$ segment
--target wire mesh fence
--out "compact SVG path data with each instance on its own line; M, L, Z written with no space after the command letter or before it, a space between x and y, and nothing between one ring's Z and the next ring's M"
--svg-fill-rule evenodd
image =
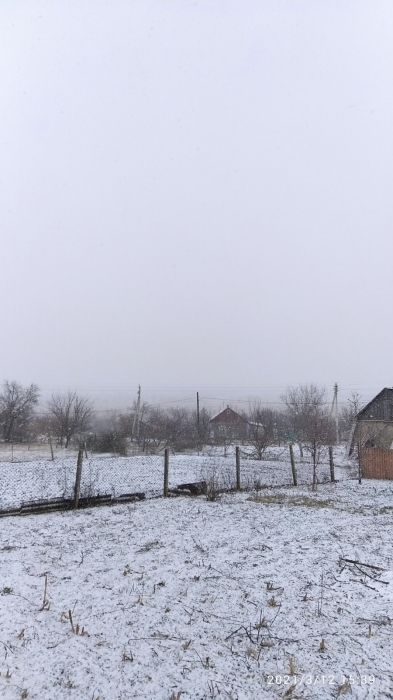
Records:
M89 457L83 460L80 488L80 498L85 499L92 499L105 496L115 499L134 493L144 493L146 497L162 494L163 472L163 458L159 456L142 456L133 457ZM27 462L9 463L0 463L0 510L15 509L31 502L58 499L72 500L74 494L76 471L76 458L65 458L52 461L34 460Z
M294 486L294 477L288 447L271 449L262 460L253 459L247 448L238 447L224 453L212 449L209 454L169 454L168 495L191 484L203 484L203 493L207 490L218 492L240 489L253 490L283 486ZM164 454L155 455L138 454L127 457L111 456L89 456L83 460L79 490L79 498L82 505L90 505L156 497L164 495ZM74 506L76 471L76 457L66 457L53 460L38 459L25 462L0 462L0 514L15 514L34 510L34 505L53 510ZM297 485L311 485L313 480L313 464L309 456L301 458L298 452L295 457ZM316 473L318 484L332 481L331 465L327 451L321 453ZM335 478L342 480L356 477L356 468L347 465L336 468ZM336 451L335 460L339 461L340 453Z

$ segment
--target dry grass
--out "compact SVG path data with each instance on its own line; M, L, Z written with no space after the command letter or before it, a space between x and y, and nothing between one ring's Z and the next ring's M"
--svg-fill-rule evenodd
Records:
M255 660L259 660L259 654L257 650L250 646L248 646L246 651L246 655L250 658L252 658Z
M48 582L47 579L47 575L45 575L44 592L43 599L43 603L41 608L42 612L44 610L49 610L50 608L50 603L47 597L47 586Z
M294 657L290 655L289 660L289 675L292 676L296 675L296 670Z
M345 682L338 686L337 693L337 697L338 697L344 694L349 690L351 689L351 685L348 679Z
M217 479L213 477L208 479L206 483L206 491L205 496L207 501L212 502L218 501L222 498L222 493L219 489Z
M269 608L270 607L277 607L279 604L273 595L268 601Z
M159 540L156 540L148 542L139 549L137 553L145 553L150 551L151 549L156 548L160 548L163 546L161 542Z
M0 592L0 595L12 595L13 591L13 589L14 588L5 586L5 587L2 588Z
M268 627L268 623L265 617L263 616L260 620L260 622L256 624L255 624L253 628L256 630L259 630L263 628L267 628Z
M68 611L68 616L73 634L83 636L89 636L87 632L84 627L80 627L80 625L78 624L74 625L72 614L71 610Z
M333 501L328 499L324 500L305 496L288 496L279 493L277 494L269 494L263 495L259 494L250 496L247 500L257 503L270 504L280 504L318 508L327 508L333 506Z
M257 503L272 504L282 504L287 502L286 496L282 494L271 494L261 495L260 494L251 496L246 500L252 501Z
M392 514L393 512L393 506L385 506L378 509L376 514L380 515L387 514Z

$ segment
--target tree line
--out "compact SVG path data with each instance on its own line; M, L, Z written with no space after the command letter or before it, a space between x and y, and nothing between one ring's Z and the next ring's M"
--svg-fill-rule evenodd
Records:
M116 452L125 455L132 441L142 450L148 453L156 453L169 446L178 451L189 449L201 449L204 445L221 443L226 446L240 437L229 430L218 437L212 436L209 411L205 408L199 410L181 407L159 407L143 404L137 409L136 402L131 410L120 412L112 412L103 416L98 414L91 400L72 391L54 394L47 402L43 411L37 412L39 389L34 383L26 387L15 381L5 381L0 396L0 425L3 442L31 442L52 439L63 447L84 444L91 449L101 452ZM289 387L281 398L282 406L280 410L267 407L260 402L250 404L247 411L239 411L248 427L242 439L248 444L255 459L261 459L270 445L297 441L301 451L307 448L315 460L321 446L335 443L335 426L331 417L325 389L314 384L306 384L295 387ZM342 409L339 418L339 429L341 433L349 430L352 422L361 405L359 396L355 393Z
M116 412L100 420L102 441L104 439L108 448L117 444L119 450L127 439L132 438L144 452L156 453L169 446L178 452L187 449L201 449L205 445L214 444L229 445L240 438L252 448L250 453L256 459L261 459L270 445L297 442L302 453L304 447L310 451L310 444L314 444L315 450L320 445L333 445L336 440L336 427L332 417L325 388L312 384L305 384L298 387L289 387L281 397L281 409L267 407L261 402L250 402L248 410L237 410L247 424L247 431L241 433L235 425L232 431L228 426L224 434L213 436L210 422L211 414L205 407L199 411L185 407L151 407L146 403L141 406L137 434L133 433L135 425L136 402L131 412ZM340 437L349 431L356 414L360 409L360 397L353 395L339 415L339 431Z
M39 399L39 388L35 384L25 387L15 381L5 381L0 396L0 425L4 442L30 442L42 437L53 437L62 446L68 447L72 439L90 430L94 420L95 413L93 404L89 399L78 396L76 392L69 392L65 394L53 394L46 407L46 413L42 415L37 415L36 410Z

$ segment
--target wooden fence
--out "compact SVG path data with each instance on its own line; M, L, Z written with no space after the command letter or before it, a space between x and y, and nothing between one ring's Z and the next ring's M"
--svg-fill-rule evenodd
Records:
M393 449L366 448L362 448L360 456L362 478L378 479L386 479L393 480Z

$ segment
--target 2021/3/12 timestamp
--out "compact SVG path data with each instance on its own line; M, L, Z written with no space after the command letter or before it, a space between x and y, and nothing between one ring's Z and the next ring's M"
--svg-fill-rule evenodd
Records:
M314 686L319 685L328 685L335 686L337 683L343 685L354 685L358 684L365 685L372 685L375 681L375 675L361 675L359 680L352 676L343 676L345 675L336 676L332 674L321 675L303 674L301 675L295 675L291 676L287 675L268 675L268 685L281 685L285 686L298 685Z

